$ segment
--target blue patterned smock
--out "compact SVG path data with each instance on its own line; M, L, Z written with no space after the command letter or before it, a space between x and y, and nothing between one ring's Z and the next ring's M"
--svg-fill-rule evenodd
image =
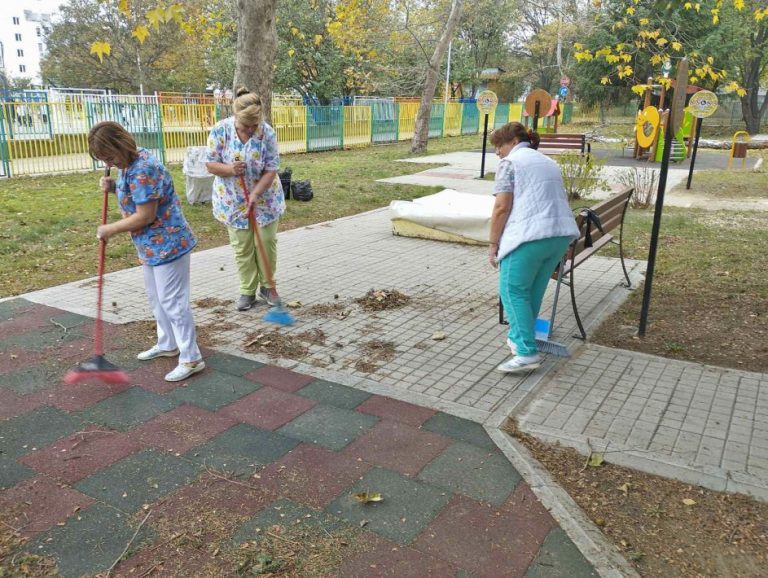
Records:
M156 218L152 223L138 231L131 232L131 236L142 264L153 266L168 263L184 255L193 249L197 241L182 212L171 175L160 161L146 149L138 148L139 157L127 168L119 171L116 187L118 202L123 218L136 213L136 206L154 201L158 202Z
M217 123L211 131L208 140L207 162L216 162L230 164L238 160L246 161L246 183L250 193L264 172L279 170L279 158L277 138L274 129L264 122L246 143L241 142L236 132L234 116ZM248 229L247 206L239 177L225 177L215 176L214 181L212 199L213 216L220 222L230 227L241 229ZM263 227L275 221L284 213L286 208L285 199L280 180L276 176L271 186L265 190L256 206L256 220L259 226Z

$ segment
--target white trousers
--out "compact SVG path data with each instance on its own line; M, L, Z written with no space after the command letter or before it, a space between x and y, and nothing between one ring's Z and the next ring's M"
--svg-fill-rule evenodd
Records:
M199 361L202 356L196 342L196 331L190 303L190 269L191 253L187 254L169 263L156 266L143 265L144 280L150 306L156 319L158 347L163 350L180 349L179 363Z

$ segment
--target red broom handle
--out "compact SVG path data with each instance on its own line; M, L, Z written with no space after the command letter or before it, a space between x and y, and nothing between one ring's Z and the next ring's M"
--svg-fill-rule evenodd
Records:
M260 255L266 267L265 273L269 284L276 289L276 284L275 284L272 272L272 266L265 249L263 242L259 233L253 209L248 211L248 218L250 223L254 230L255 237ZM247 202L249 202L249 191L247 187L244 175L240 175L241 184Z
M103 301L103 279L105 271L106 240L99 238L99 246L97 294L97 304L96 321L94 331L94 345L96 355L100 356L104 355L103 342L102 313ZM105 190L103 193L103 198L101 218L101 225L107 224L108 202L108 197L109 193ZM108 165L105 169L104 176L109 178L110 172Z

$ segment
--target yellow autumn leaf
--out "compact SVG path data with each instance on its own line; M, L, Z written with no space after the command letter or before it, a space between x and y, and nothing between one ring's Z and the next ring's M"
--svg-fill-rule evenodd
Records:
M318 34L314 36L314 41L315 45L319 45L321 44L323 40L323 36L319 34Z
M742 88L740 88L736 90L736 94L740 97L742 97L746 96L747 92L746 89Z
M131 15L130 4L130 0L119 0L118 4L118 8L119 12L126 16L130 16Z
M692 3L690 2L686 2L684 5L684 9L686 10L690 10L692 7Z
M631 86L632 93L633 92L637 94L642 97L645 93L647 89L647 85L636 85L632 87Z
M642 26L647 26L649 23L650 22L648 18L640 18L639 20L639 24Z
M623 53L621 56L622 60L625 62L631 62L632 58L632 55L627 53Z
M677 41L673 41L671 44L671 46L675 51L679 51L682 49L682 45L681 43Z
M696 83L698 80L699 79L695 76L691 76L689 79L689 84L696 84Z
M744 7L744 0L734 0L734 6L737 10L741 11Z
M662 47L668 43L668 40L664 38L659 38L656 40L656 44L661 47Z
M694 7L697 13L698 11L699 13L701 7L700 3L696 3L695 5L694 3Z
M714 62L714 58L710 56L707 57L707 61L709 64L713 64Z
M695 505L697 503L695 500L688 498L686 498L682 500L682 502L683 504L689 506Z
M620 43L616 45L615 49L617 52L621 52L624 49L625 45L624 43Z
M578 51L582 49L583 47L584 46L580 43L574 43L574 49Z
M164 21L165 17L165 11L161 8L157 8L147 12L146 17L149 22L156 30L159 30L160 26Z
M294 27L291 27L290 30L293 36L294 36L298 35L299 31L298 28Z
M295 55L295 50L293 48L289 48L288 53L289 57L293 57L294 53Z
M635 8L630 6L626 8L626 13L629 15L634 15L635 13Z
M713 15L712 21L713 25L717 25L719 22L719 17L716 13L715 15Z
M367 504L373 502L379 502L383 501L383 496L379 493L360 492L352 495L352 498L356 501L363 504Z
M143 25L139 25L141 26L136 27L132 33L132 37L134 37L138 40L140 44L143 44L146 38L150 33L148 29Z
M662 56L658 54L654 54L651 58L650 61L652 65L656 65L662 62L663 60Z
M183 9L180 4L174 4L167 7L165 11L164 19L166 23L171 21L175 21L178 23L182 22Z
M601 84L604 85L610 84L610 79L606 76L605 76L601 78Z
M91 44L90 50L90 54L95 54L99 58L100 62L103 62L103 56L109 56L111 52L111 47L110 43L106 42L95 42Z

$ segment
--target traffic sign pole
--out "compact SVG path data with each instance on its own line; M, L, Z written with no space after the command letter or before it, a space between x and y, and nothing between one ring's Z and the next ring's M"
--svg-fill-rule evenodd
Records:
M486 148L488 127L488 123L489 115L486 113L484 116L483 144L482 149L482 154L481 167L480 178L483 179L484 177L485 157L486 153Z

